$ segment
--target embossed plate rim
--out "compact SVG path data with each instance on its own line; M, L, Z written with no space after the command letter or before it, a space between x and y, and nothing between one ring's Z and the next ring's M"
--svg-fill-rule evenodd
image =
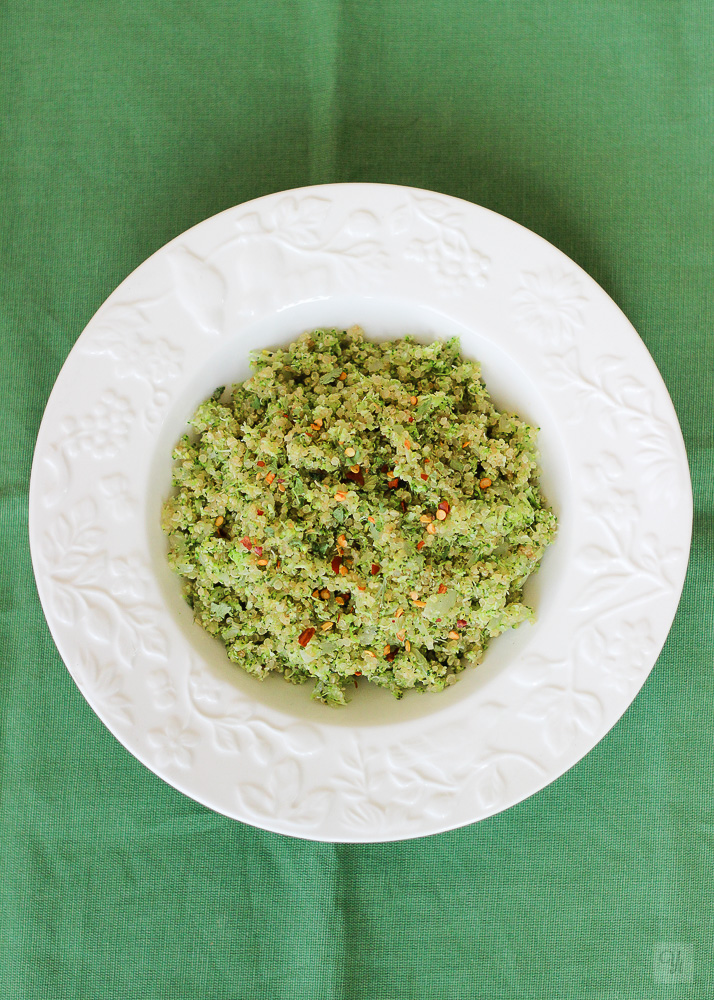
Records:
M278 192L223 212L177 237L137 268L99 308L64 364L48 402L33 461L30 504L30 540L37 585L51 632L68 667L95 712L129 750L163 779L211 808L266 829L320 840L383 841L435 833L483 818L520 801L561 775L596 744L632 702L663 645L681 593L691 536L691 488L680 429L664 384L639 337L606 293L566 256L530 231L486 209L434 192L389 185L345 184ZM356 295L375 303L412 300L471 330L475 311L488 316L488 337L548 386L573 455L577 560L572 572L574 608L562 607L567 625L557 637L549 619L533 630L531 643L484 689L447 703L445 710L379 730L321 725L263 703L243 684L219 675L180 634L151 572L146 539L137 526L147 509L146 492L129 489L150 482L152 446L171 411L184 397L192 362L237 337L249 338L257 324ZM236 781L215 780L216 767Z

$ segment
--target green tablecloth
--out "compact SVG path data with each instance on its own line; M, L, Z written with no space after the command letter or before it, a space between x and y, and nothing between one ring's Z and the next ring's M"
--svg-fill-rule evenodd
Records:
M714 376L712 215L714 115L714 3L694 0L443 0L198 0L55 0L7 0L0 15L2 145L0 305L2 372L0 771L0 999L11 1000L310 998L382 1000L705 998L714 995L712 758L714 722L712 400ZM478 825L419 841L367 846L319 845L263 833L211 813L164 784L127 753L91 712L68 675L50 638L33 584L26 538L27 483L35 435L57 371L89 317L126 274L166 241L205 217L262 193L310 183L349 180L387 181L440 190L490 207L536 231L583 265L619 303L644 338L671 392L689 449L695 490L695 531L691 569L670 639L642 693L608 737L567 775L529 801Z

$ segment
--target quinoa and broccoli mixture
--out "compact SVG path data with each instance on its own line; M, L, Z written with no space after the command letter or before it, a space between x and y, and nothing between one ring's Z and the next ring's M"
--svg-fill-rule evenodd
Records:
M490 639L534 616L522 600L522 588L555 535L556 519L539 490L534 428L493 406L476 363L462 359L457 339L423 345L409 337L375 344L356 326L349 330L323 329L304 334L286 348L254 352L253 375L226 398L222 387L200 406L189 422L196 434L182 437L174 452L173 494L163 506L163 527L170 540L169 563L185 582L185 594L199 625L224 642L229 658L259 679L276 670L292 683L313 682L313 698L332 705L344 704L359 678L390 689L398 699L407 690L438 691L453 683L465 666L478 664Z

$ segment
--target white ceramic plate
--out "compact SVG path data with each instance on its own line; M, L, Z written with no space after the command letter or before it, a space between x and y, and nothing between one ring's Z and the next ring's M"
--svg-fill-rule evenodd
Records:
M681 433L667 391L647 350L625 317L595 282L553 246L501 216L451 197L395 186L348 184L316 187L271 195L210 218L167 245L130 275L102 306L79 338L57 380L39 433L31 481L30 542L40 597L59 652L90 705L121 742L161 778L213 809L259 827L307 838L344 841L392 840L433 833L481 819L522 800L561 775L598 742L632 701L654 663L669 630L683 584L691 533L691 490ZM384 690L361 690L347 709L331 710L310 701L308 686L296 688L275 677L261 684L230 664L221 645L196 627L166 562L158 512L170 487L171 449L196 405L218 386L245 378L250 348L288 342L307 328L357 324L380 339L410 332L426 339L460 335L464 354L479 360L494 400L540 426L543 485L560 518L559 536L527 590L539 620L495 640L482 665L443 693L394 699Z

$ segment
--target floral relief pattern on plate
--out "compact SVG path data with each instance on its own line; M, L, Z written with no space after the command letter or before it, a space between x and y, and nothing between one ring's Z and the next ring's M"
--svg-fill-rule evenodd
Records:
M131 496L129 479L123 474L113 474L99 479L99 492L104 499L110 514L116 521L127 521L134 517L138 502Z
M379 830L397 818L408 825L427 811L435 818L443 816L448 809L447 799L457 792L457 786L436 763L431 766L426 762L394 755L395 746L390 747L387 753L378 745L364 745L354 740L352 747L342 757L339 770L332 782L347 826Z
M147 739L152 748L157 765L163 768L172 768L189 769L194 759L194 750L200 741L200 734L177 716L170 716L162 727L150 730L147 735Z
M669 544L667 540L642 528L647 522L642 504L638 503L635 491L622 485L629 482L624 465L613 453L605 453L599 465L585 464L582 472L583 510L590 519L595 532L592 543L583 546L580 555L580 565L588 580L575 598L573 607L597 611L598 617L614 613L618 614L669 596L675 590L674 573L682 558L681 548ZM657 503L656 495L651 502Z
M613 436L621 435L626 426L630 436L637 441L635 460L641 468L642 479L670 506L674 506L681 495L681 477L678 472L677 453L677 437L670 424L657 414L654 394L643 381L630 373L626 360L612 355L598 357L596 362L586 363L577 349L573 348L565 353L553 356L549 379L553 386L571 393L575 404L571 411L570 419L586 417L598 421L599 425Z
M191 656L187 676L187 692L189 701L195 713L210 725L215 745L218 750L229 753L247 753L259 764L273 767L282 759L308 756L319 753L324 743L322 736L314 726L290 720L275 721L251 699L235 688L231 683L212 674L195 656Z
M222 315L201 316L197 302L225 301L225 281L212 262L221 259L223 273L230 271L235 282L235 311L248 317L280 308L286 301L303 301L328 295L336 284L348 285L357 281L366 287L385 285L393 267L395 233L401 244L398 255L423 268L439 287L452 294L486 285L491 260L471 244L462 211L455 211L451 201L438 198L414 198L383 219L366 207L344 212L335 200L308 193L285 196L262 210L252 208L233 217L234 237L216 246L203 260L183 249L171 258L182 300L204 331L217 332L223 327ZM213 285L212 297L205 292L194 297L190 289Z
M50 470L52 481L43 496L44 507L52 507L59 503L69 486L71 475L71 462L83 456L99 461L114 459L127 443L130 429L136 417L129 400L108 386L103 392L94 407L80 416L66 414L59 420L60 438L47 448L43 457L46 467Z
M561 756L576 747L582 735L591 736L597 732L604 718L603 702L593 691L584 689L576 682L576 675L583 662L583 643L588 641L589 631L585 629L585 634L575 642L567 658L560 660L531 656L513 676L515 682L527 684L531 689L524 703L520 706L518 714L520 718L538 721L540 736L554 756Z
M410 232L425 230L422 235L410 237L405 249L405 257L426 267L444 289L452 293L460 293L470 288L486 286L491 260L472 245L465 230L463 216L447 199L433 198L412 198L409 206L397 210L396 218L392 223L393 231L400 231L402 226Z
M237 285L237 308L246 315L268 311L277 305L277 298L297 301L327 295L337 279L349 281L359 278L370 283L383 281L389 266L389 259L378 236L379 220L370 212L358 211L336 219L332 200L308 194L302 197L286 196L262 212L255 210L239 215L234 222L235 235L229 244L219 247L217 253L229 250Z
M445 754L440 751L444 732L431 726L423 734L384 746L356 741L342 759L333 783L339 794L339 805L344 815L344 823L357 829L368 828L374 832L396 823L406 829L423 821L425 815L436 821L442 820L452 812L458 801L471 800L479 810L487 812L498 808L508 795L513 778L524 771L543 776L547 772L541 762L531 754L512 748L498 746L498 726L508 709L506 705L496 702L483 702L476 707L468 726L455 726L451 733L452 741L460 747L459 754Z
M521 275L521 285L514 295L516 324L521 330L534 337L545 350L559 351L572 345L578 332L584 329L584 310L587 306L587 300L582 291L580 280L573 272L547 270L539 274L526 272Z
M44 534L41 548L49 590L50 605L57 621L73 629L81 629L89 641L110 644L118 657L127 664L133 665L138 654L142 653L166 660L168 641L164 630L157 625L158 609L147 601L151 583L149 567L143 557L137 554L111 558L106 551L106 530L98 522L96 502L89 497L75 504L66 514L58 514Z
M113 360L115 374L120 379L135 378L143 381L149 387L149 398L140 412L145 426L150 429L158 424L171 398L166 384L179 377L182 370L183 350L171 345L168 340L153 335L148 314L151 302L120 303L103 312L92 337L88 339L83 348L85 354L98 356L107 355Z
M219 336L224 333L224 318L227 289L226 281L220 270L212 263L193 252L186 245L178 245L171 248L168 254L169 265L173 283L171 292L203 333Z
M570 394L572 404L566 418L573 422L585 419L598 422L602 429L614 436L621 436L626 425L630 436L637 441L634 459L641 467L643 481L671 506L675 506L682 494L678 465L679 430L658 413L658 395L651 384L636 376L626 359L612 354L594 354L591 347L587 352L579 342L578 335L585 330L583 315L588 301L582 292L580 279L573 273L549 270L541 273L522 273L520 286L513 297L516 326L543 347L548 363L547 380L554 388Z
M134 726L133 702L125 687L123 672L116 663L104 660L93 653L87 652L82 655L72 671L82 692L98 707L105 717Z
M283 755L268 771L266 777L258 783L243 781L236 788L238 801L252 816L260 818L281 818L286 816L307 829L318 827L329 811L332 795L327 787L309 788L304 778L304 768L298 759Z

